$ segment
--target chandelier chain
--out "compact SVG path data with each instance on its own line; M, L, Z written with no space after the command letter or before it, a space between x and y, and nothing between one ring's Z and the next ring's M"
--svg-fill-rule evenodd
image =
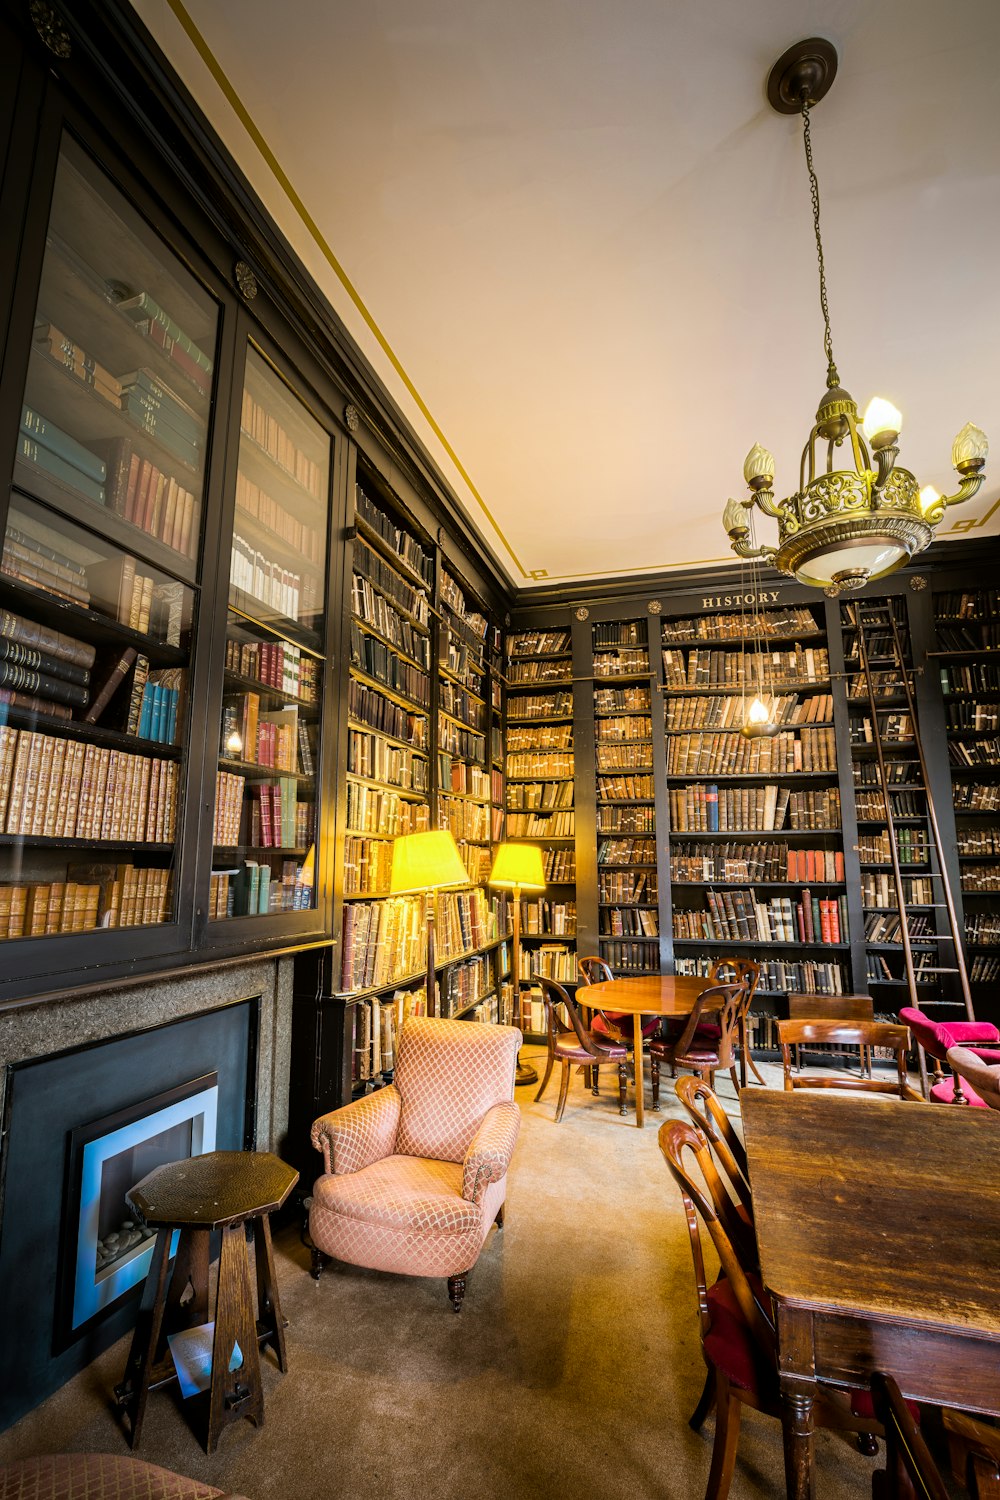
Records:
M820 226L820 212L819 187L812 156L810 121L810 103L808 95L804 94L802 100L803 135L810 190L819 271L820 299L825 328L824 335L824 349L828 362L827 382L830 388L839 384L839 377L833 357L832 340L825 273L825 265Z

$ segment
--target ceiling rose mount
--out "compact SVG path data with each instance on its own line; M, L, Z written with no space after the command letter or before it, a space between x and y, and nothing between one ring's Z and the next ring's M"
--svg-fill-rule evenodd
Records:
M774 494L775 457L756 442L743 463L749 497L727 501L722 521L737 557L765 561L806 585L823 589L829 596L854 591L891 572L928 546L948 507L970 500L982 487L988 443L984 432L967 422L953 442L951 460L960 480L956 493L942 497L932 486L920 487L914 475L897 463L902 416L892 403L874 396L861 419L852 394L842 385L834 358L821 228L819 184L813 161L810 110L829 90L837 71L837 52L830 42L814 37L789 48L771 69L767 84L768 99L776 112L801 115L817 259L827 383L799 464L798 489L782 500ZM777 521L778 547L757 543L753 526L755 508Z

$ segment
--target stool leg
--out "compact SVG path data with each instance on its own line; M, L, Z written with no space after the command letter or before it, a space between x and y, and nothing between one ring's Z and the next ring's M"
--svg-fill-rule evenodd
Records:
M123 1409L128 1422L128 1437L131 1448L136 1448L140 1438L151 1375L161 1337L169 1261L168 1253L171 1236L171 1229L161 1228L157 1233L150 1265L147 1273L123 1381L114 1388L116 1403Z
M259 1427L263 1425L264 1409L256 1326L250 1288L245 1221L223 1226L219 1266L208 1428L205 1451L212 1453L221 1430L231 1422L246 1417ZM237 1342L243 1357L242 1365L231 1373L229 1364Z
M208 1293L210 1252L210 1232L206 1230L193 1230L183 1229L180 1234L166 1301L166 1327L168 1332L201 1325L209 1321L209 1298ZM185 1303L182 1299L189 1283L194 1295Z
M282 1372L287 1371L287 1357L285 1335L286 1322L281 1313L274 1263L272 1242L268 1215L261 1215L253 1221L258 1305L258 1329L264 1336L263 1341L274 1349L277 1356L279 1368Z

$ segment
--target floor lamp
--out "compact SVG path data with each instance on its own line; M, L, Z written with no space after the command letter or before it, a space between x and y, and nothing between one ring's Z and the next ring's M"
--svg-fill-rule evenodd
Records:
M424 894L427 949L426 997L427 1015L437 1015L435 960L435 893L442 888L470 885L469 876L452 833L447 830L431 830L397 837L393 843L389 895Z
M546 888L541 847L528 844L505 842L498 847L488 883L492 886L511 890L513 894L512 975L518 1022L520 1017L520 901L522 891L540 892ZM537 1071L529 1064L518 1060L516 1075L516 1084L530 1084L537 1081Z

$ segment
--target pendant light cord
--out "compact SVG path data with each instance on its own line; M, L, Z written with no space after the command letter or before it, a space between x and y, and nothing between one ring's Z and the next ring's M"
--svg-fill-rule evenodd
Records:
M803 95L801 110L803 122L803 136L810 189L819 272L820 298L825 327L824 336L824 349L828 362L827 384L830 389L839 385L839 376L834 362L825 272L825 266L820 224L820 211L819 188L812 157L810 121L810 102L807 95Z

